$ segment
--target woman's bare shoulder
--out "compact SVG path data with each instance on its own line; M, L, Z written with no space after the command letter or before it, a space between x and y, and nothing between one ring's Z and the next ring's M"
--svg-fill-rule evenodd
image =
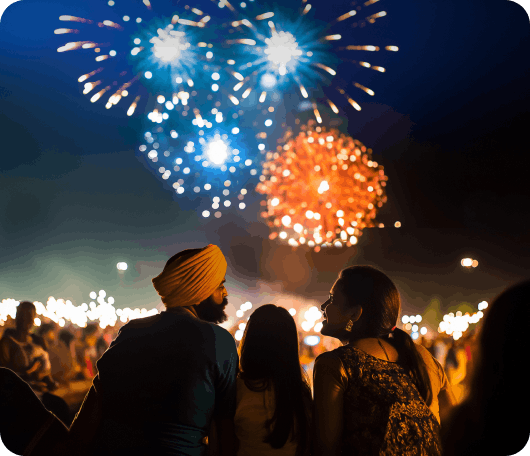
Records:
M317 360L340 359L339 352L341 348L341 347L331 350L322 352L316 357L315 361Z

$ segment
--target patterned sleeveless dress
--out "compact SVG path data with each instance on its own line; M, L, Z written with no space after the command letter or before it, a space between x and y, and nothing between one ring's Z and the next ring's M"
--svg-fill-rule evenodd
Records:
M397 363L386 361L372 356L357 348L346 345L333 350L341 360L348 376L348 385L344 395L344 423L342 455L352 455L381 456L385 455L414 456L438 456L442 454L440 438L440 426L436 418L423 399L407 371Z

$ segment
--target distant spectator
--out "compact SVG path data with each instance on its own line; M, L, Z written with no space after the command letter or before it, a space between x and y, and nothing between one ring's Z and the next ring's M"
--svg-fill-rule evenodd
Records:
M58 339L58 343L50 349L51 372L53 379L62 384L68 384L81 370L76 360L74 345L74 335L69 331L64 329L59 332Z
M113 339L112 335L113 329L112 327L108 327L103 330L103 332L99 338L98 338L96 343L97 359L99 359L109 347Z
M446 359L449 347L449 343L448 338L444 335L440 335L435 341L433 345L434 356L441 365L444 366L446 365Z
M61 398L50 393L58 388L51 376L51 365L48 352L44 348L44 338L29 333L33 328L36 315L36 309L34 304L26 300L18 304L15 322L17 328L5 330L0 343L0 366L10 369L18 375L30 385L47 409L51 411L66 424L70 421L70 413L67 403Z
M453 338L448 346L447 355L446 353L444 369L446 370L450 368L455 370L458 366L458 361L456 355L457 350L456 346L456 342Z
M57 324L53 323L43 323L37 330L37 335L41 337L44 343L44 347L48 352L51 347L56 346L57 340Z
M466 356L466 375L462 383L464 390L464 398L468 396L471 386L471 381L475 370L475 366L477 355L477 335L475 330L472 330L465 333L462 339L462 345L464 349Z
M464 380L467 374L467 356L462 343L462 339L453 340L449 348L446 359L445 370L450 383L452 385L453 391L458 403L462 402L464 395Z
M81 366L81 371L85 379L92 379L96 374L96 361L98 360L96 346L98 335L98 324L89 324L83 329L81 342L76 345L76 356L78 364Z
M422 335L420 338L419 343L429 351L430 354L434 356L434 349L433 351L434 340L431 339Z
M502 456L520 453L527 443L530 433L530 420L527 413L530 408L530 392L528 386L528 375L524 373L527 357L527 337L530 318L530 280L508 288L495 299L490 309L486 311L482 329L478 341L478 356L469 394L465 401L453 411L448 426L442 428L442 440L445 456L483 455Z
M29 382L34 389L41 392L56 388L56 386L51 378L51 367L48 354L44 348L43 339L30 333L33 328L36 315L36 309L33 303L25 301L19 304L17 308L15 329L10 328L5 331L0 342L0 366L9 368L19 375L25 380Z
M430 354L435 358L436 358L436 350L435 346L437 339L438 338L435 338L431 340L428 348L427 348Z

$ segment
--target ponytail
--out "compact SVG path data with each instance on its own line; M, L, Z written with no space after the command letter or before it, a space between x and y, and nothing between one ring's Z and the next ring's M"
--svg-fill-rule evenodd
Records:
M352 305L358 305L362 306L361 326L363 330L354 332L356 337L383 337L391 333L395 341L402 365L410 374L422 397L427 404L431 405L433 398L432 388L426 365L413 340L405 331L397 328L391 330L396 324L401 308L401 300L396 286L386 274L370 266L358 265L343 269L339 275L339 283L343 292L348 298Z
M408 333L396 327L392 333L392 336L396 342L398 352L400 356L401 364L405 369L409 371L413 380L426 404L430 406L433 400L433 395L431 383L425 363L422 357L418 351L414 342Z

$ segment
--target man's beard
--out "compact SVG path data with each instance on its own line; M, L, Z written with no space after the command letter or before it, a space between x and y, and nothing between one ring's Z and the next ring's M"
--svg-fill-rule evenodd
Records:
M202 320L218 324L226 321L228 318L227 314L224 311L225 306L228 304L227 298L224 298L221 304L217 304L209 297L203 301L195 307L198 315Z

